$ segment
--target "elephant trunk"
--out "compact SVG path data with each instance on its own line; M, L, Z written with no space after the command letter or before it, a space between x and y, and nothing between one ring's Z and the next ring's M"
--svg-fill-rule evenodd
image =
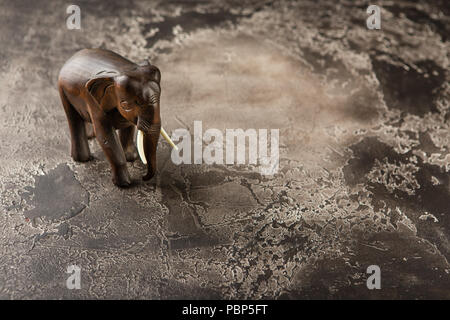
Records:
M161 129L161 122L158 111L158 114L154 116L151 123L148 121L140 117L138 119L137 128L143 132L143 146L145 157L147 161L147 174L143 178L143 180L149 180L155 175L157 167L156 159L156 155L157 147Z
M156 158L156 153L158 141L160 133L160 125L155 127L155 132L152 131L151 133L147 132L144 133L144 150L145 156L147 160L147 174L143 178L143 180L149 180L155 175L157 167Z

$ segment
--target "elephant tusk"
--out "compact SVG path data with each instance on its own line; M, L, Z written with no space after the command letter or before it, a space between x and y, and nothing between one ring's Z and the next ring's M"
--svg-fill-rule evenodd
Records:
M140 157L143 164L147 164L147 162L144 151L144 134L142 130L138 130L137 135L137 147L138 153Z
M138 130L136 144L137 142L137 150L143 164L147 164L147 162L144 151L144 134L142 130ZM178 150L178 148L171 139L166 132L162 126L160 132L160 133L175 150Z
M160 132L161 134L172 147L176 150L178 150L178 148L171 139L166 132L162 126Z

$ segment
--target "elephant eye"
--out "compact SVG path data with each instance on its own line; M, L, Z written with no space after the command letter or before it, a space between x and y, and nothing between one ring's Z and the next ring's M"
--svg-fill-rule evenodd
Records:
M121 101L121 102L120 104L123 109L127 109L128 110L132 109L132 108L128 103L127 101Z

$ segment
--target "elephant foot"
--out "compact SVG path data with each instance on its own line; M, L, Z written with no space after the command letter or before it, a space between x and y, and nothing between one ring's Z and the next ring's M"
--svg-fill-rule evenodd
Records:
M95 132L92 124L88 122L85 122L85 125L86 135L88 139L91 139L95 138Z
M87 162L93 159L92 155L90 154L89 150L85 150L83 151L73 151L72 150L71 155L74 161L79 162Z
M126 159L128 162L132 162L136 160L138 158L138 154L137 150L135 146L134 146L130 148L127 148L127 150L125 150L125 155Z
M72 156L73 160L77 162L87 162L92 160L93 158L90 154L89 156L85 157L87 156L82 157L84 156Z
M119 167L113 174L113 183L117 186L123 188L129 187L131 184L131 179L128 171L126 165Z

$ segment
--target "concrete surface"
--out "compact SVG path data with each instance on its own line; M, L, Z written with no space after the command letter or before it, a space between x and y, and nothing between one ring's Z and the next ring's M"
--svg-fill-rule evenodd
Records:
M0 299L173 299L177 298L332 299L408 299L450 298L450 217L449 42L449 4L444 1L380 1L382 30L366 29L368 1L131 1L77 2L81 9L81 30L67 30L65 1L2 1L0 7L0 185ZM157 177L145 184L141 179L145 168L139 161L128 165L134 182L130 189L118 189L112 184L109 167L95 139L89 143L96 159L87 163L75 163L69 155L69 131L56 88L56 77L61 66L75 51L88 47L105 47L138 62L148 57L162 70L162 118L168 133L180 127L192 131L194 121L200 120L206 128L280 129L280 172L274 176L261 176L255 166L172 164L168 143L160 140ZM81 290L66 289L67 266L78 265L81 269ZM367 266L378 265L381 269L381 290L367 290Z

